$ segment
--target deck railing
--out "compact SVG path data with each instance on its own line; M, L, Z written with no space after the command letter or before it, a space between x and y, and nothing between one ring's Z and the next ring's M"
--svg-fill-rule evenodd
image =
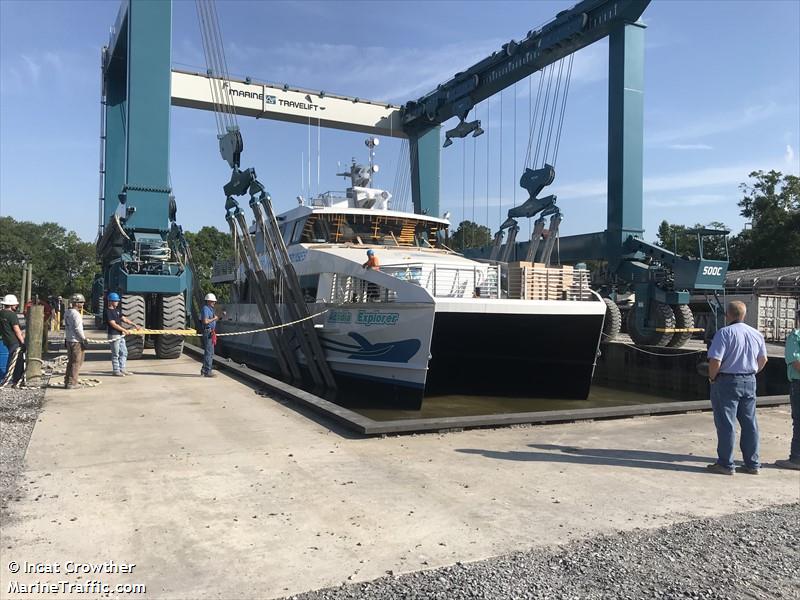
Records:
M437 264L409 263L410 264L380 266L382 271L404 281L409 281L425 288L433 297L444 298L470 298L475 297L500 298L500 265L477 265L449 266Z

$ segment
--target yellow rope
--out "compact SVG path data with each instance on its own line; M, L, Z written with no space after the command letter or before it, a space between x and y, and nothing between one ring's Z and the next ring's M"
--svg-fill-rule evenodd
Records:
M222 333L218 333L216 337L243 335L271 331L291 326L327 313L330 309L326 309L319 312L294 321L273 326L237 332ZM170 330L157 330L140 328L136 329L126 330L126 335L173 335L187 337L200 337L203 335L192 329ZM87 343L97 344L108 343L115 340L105 339L87 339Z

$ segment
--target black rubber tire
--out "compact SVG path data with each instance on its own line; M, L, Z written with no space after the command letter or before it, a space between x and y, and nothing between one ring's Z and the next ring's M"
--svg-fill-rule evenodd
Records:
M145 349L152 349L155 347L155 343L153 339L154 336L145 336L145 338L144 345Z
M677 305L672 307L675 317L675 328L694 328L694 315L688 305ZM676 332L673 336L672 340L668 343L668 347L679 348L683 346L692 336L692 332Z
M146 325L146 316L145 300L142 295L126 295L121 296L121 301L122 315L134 323L137 327L144 328ZM140 335L129 335L125 337L128 353L128 359L134 360L142 358L144 351L144 336Z
M650 326L641 332L637 327L636 318L638 307L631 309L628 314L627 325L628 332L634 343L641 346L649 346L666 347L670 342L674 334L655 331L656 328L675 328L675 314L670 306L657 302L651 303Z
M185 298L183 294L160 296L158 300L159 308L159 329L186 329L186 317ZM184 340L184 336L162 335L154 335L156 356L161 359L177 359L182 353Z
M603 300L606 305L606 313L603 328L603 337L604 341L609 341L615 339L620 332L622 323L622 317L620 309L614 301L609 298L603 298Z

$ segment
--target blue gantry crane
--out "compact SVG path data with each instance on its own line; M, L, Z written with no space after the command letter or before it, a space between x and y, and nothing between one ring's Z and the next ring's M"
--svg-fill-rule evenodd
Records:
M180 228L176 223L176 204L171 190L169 172L169 149L171 53L171 4L167 2L123 2L107 47L102 52L101 183L97 253L102 272L94 280L93 303L102 322L104 300L108 292L119 292L125 315L140 326L155 329L184 329L186 325L187 290L193 289L191 271L186 265ZM183 337L164 335L153 338L156 354L159 358L177 358L182 351ZM127 344L130 358L140 358L147 340L142 336L127 336Z
M691 336L693 317L688 307L689 290L704 290L714 297L723 285L728 261L683 257L642 240L643 187L642 183L644 42L645 27L639 20L650 0L583 0L518 41L512 41L427 94L400 107L322 92L223 77L213 71L192 73L170 69L171 5L169 1L124 0L108 47L103 50L104 141L98 254L104 271L97 281L98 297L103 291L120 290L126 310L144 325L166 326L184 319L190 295L198 296L191 273L188 249L183 241L169 184L169 107L173 105L219 111L221 94L234 114L306 124L312 113L318 125L408 139L412 199L416 213L439 214L440 126L455 116L459 124L445 132L445 147L456 139L483 133L480 120L468 121L470 111L482 101L534 73L559 64L579 50L608 36L609 52L607 221L605 231L560 238L559 255L566 262L597 260L607 265L596 282L608 305L607 333L612 336L619 330L620 316L616 301L620 292L634 292L635 304L628 317L628 331L638 344L680 346ZM550 256L553 236L538 250L539 238L515 244L516 219L538 217L534 233L541 236L544 216L551 216L551 232L556 232L562 215L555 195L539 196L556 179L554 166L534 162L521 175L520 186L528 192L528 200L510 211L503 228L509 231L503 258ZM220 135L221 150L235 168L225 195L249 189L250 171L237 169L242 139L236 130ZM171 356L180 351L179 339L156 338L158 356ZM133 356L141 353L141 339L128 342ZM722 233L706 230L697 233L702 246L703 237Z
M618 334L621 320L616 300L620 291L634 292L635 305L628 315L628 332L637 344L679 347L692 335L694 321L688 305L691 290L708 291L711 305L718 307L717 292L723 289L728 260L712 260L702 257L703 237L728 233L709 229L698 231L700 253L696 258L680 256L643 240L643 123L644 25L638 20L651 0L585 0L558 14L555 19L538 29L530 31L522 41L510 41L497 52L464 70L426 95L405 105L402 116L403 127L413 145L418 163L433 162L438 165L431 136L438 140L438 126L456 116L460 122L445 134L445 148L455 139L484 133L479 120L467 121L470 112L478 103L534 73L607 36L609 42L607 222L605 231L560 238L560 259L569 262L591 260L604 261L607 266L595 283L605 296L608 309L606 333L611 337ZM561 218L555 196L538 197L545 187L552 183L556 175L552 165L545 163L539 168L526 169L521 175L520 186L530 194L527 201L511 210L496 239L501 243L503 230L510 231L502 258L524 256L534 261L545 215L552 215L551 232L556 231ZM416 211L437 214L439 205L426 204L424 199L439 197L423 193L430 180L419 163L415 172L412 159L412 185ZM532 241L515 245L516 218L539 216ZM549 237L541 253L548 260L554 236Z

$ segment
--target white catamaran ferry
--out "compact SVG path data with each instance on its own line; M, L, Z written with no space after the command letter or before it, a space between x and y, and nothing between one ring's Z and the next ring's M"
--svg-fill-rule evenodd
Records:
M446 247L448 219L390 210L390 193L371 187L371 168L353 164L350 169L351 187L344 193L325 193L276 217L311 314L327 311L314 320L327 360L341 388L360 390L375 406L392 405L420 407L425 392L585 399L589 391L606 308L600 297L588 288L588 272L572 271L558 299L511 299L501 284L506 265L474 261ZM230 262L227 267L215 265L214 282L232 282L233 302L225 306L227 314L220 323L220 332L248 331L264 325L243 269ZM265 370L278 371L274 352L267 333L220 337L219 353ZM265 269L270 272L259 230L251 233ZM365 267L370 249L380 266Z

